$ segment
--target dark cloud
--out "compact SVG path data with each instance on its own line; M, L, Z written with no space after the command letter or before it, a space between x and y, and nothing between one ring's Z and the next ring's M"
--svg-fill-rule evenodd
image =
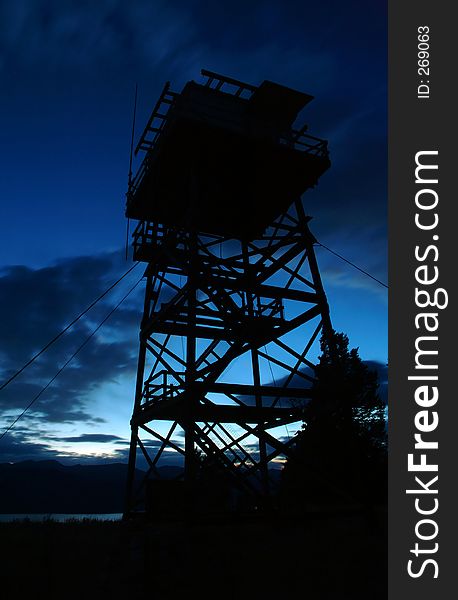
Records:
M378 392L383 402L387 403L388 391L388 368L386 364L373 360L363 360L363 363L367 366L369 370L376 373L377 375L379 387L378 388ZM289 383L289 387L294 388L311 388L311 383L299 374L294 375ZM285 383L288 376L286 376L267 383L266 385L272 385L282 387ZM255 398L251 396L246 396L240 395L238 396L246 405L255 405ZM302 373L309 376L313 376L312 370L308 367L300 370ZM290 401L287 399L283 401L288 405Z
M128 456L128 443L117 436L106 434L82 434L78 436L59 437L49 434L34 423L30 429L26 427L15 428L1 440L0 457L1 462L16 462L32 460L36 461L45 460L57 460L65 464L94 463L94 460L105 463L112 462L127 462ZM56 451L56 444L63 443L75 444L84 443L100 444L100 451L96 460L93 454L85 454L82 450L77 452L73 449L69 451L65 450ZM125 446L104 454L103 446L108 443ZM147 446L153 449L161 444L153 440Z
M13 3L3 3L1 26L0 32L5 62L30 69L47 65L47 72L55 72L65 68L86 69L94 66L119 69L133 67L139 62L151 66L167 57L178 39L184 41L191 24L184 13L169 3L158 0L151 2L145 0L132 3L128 6L121 0L100 0L96 2L82 2L78 0L38 0L32 3L25 0L19 0Z
M119 277L120 271L116 253L63 260L52 266L36 270L24 267L5 268L0 279L0 371L2 380L6 379L40 349ZM100 422L100 417L94 419L87 404L88 394L107 382L115 382L121 374L134 377L138 336L137 329L140 311L134 300L133 304L122 305L116 312L116 319L107 322L37 401L29 412L33 418L56 423L69 423L79 421ZM140 267L138 272L127 278L57 342L10 385L0 393L0 409L11 414L11 410L24 408L51 379L141 275Z
M107 434L80 434L82 435L59 438L61 442L75 443L89 443L87 442L96 443L105 443L112 442L122 440L119 436Z
M335 255L329 253L327 249L318 247L316 252L321 274L325 287L329 290L332 285L343 288L357 290L368 290L382 302L387 304L388 298L388 289L379 283L388 284L385 247L381 240L371 239L367 240L367 254L361 257L354 243L350 243L341 250L342 242L333 237L329 242L326 238L326 244L330 249L339 253L345 252L345 258L377 279L376 281Z
M0 311L2 320L0 332L0 346L11 360L23 359L37 351L62 328L84 309L117 279L125 266L120 264L116 253L87 257L81 257L62 260L51 266L38 269L34 269L24 266L14 266L4 267L0 272ZM80 332L83 325L79 324Z
M19 430L7 434L1 441L0 454L2 462L17 462L23 460L48 460L56 458L56 452L49 444L36 442L29 439L28 433Z
M374 42L374 35L384 35L387 3L375 1L365 6L355 0L342 4L336 1L328 3L324 11L322 5L294 1L282 4L272 0L256 0L248 4L239 0L227 0L212 4L202 0L181 0L171 3L164 0L141 0L128 4L122 0L100 0L96 2L82 2L78 0L17 0L13 3L2 3L1 25L0 32L5 60L36 66L48 63L50 69L60 66L99 66L105 63L110 66L119 59L117 66L121 70L130 66L147 65L151 67L168 59L172 62L181 53L191 55L199 50L208 56L208 49L212 48L223 56L232 53L253 57L253 52L270 45L280 50L285 47L298 50L314 48L313 59L319 50L321 55L331 54L336 45L340 43L342 55L360 54L359 64L369 64L368 50ZM357 28L358 35L348 35ZM347 72L353 67L349 63Z

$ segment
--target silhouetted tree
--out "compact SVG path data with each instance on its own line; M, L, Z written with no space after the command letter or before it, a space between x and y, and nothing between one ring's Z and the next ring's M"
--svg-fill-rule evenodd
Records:
M306 407L302 430L296 435L295 454L286 464L283 475L283 491L290 501L294 496L299 503L309 501L313 503L340 500L344 497L359 502L377 502L384 501L386 486L386 440L385 407L378 394L378 374L369 370L359 356L357 348L348 350L349 339L345 334L332 331L330 335L321 338L321 355L315 372L316 382L313 387L313 398Z

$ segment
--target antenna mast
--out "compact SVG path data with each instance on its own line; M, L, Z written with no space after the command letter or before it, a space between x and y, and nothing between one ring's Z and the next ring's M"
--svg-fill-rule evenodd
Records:
M136 114L137 104L138 88L138 84L136 82L135 87L134 104L132 126L131 136L130 153L129 163L128 184L128 193L130 192L132 180L132 173L133 151L134 140L135 132ZM126 262L128 259L129 236L130 230L130 218L127 219L126 234L125 254Z

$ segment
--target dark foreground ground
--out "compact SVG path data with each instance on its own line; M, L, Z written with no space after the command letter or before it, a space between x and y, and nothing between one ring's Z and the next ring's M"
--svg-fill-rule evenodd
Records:
M362 599L375 600L386 598L386 513L380 511L370 516L358 514L303 516L297 519L285 518L202 519L193 523L167 522L148 524L86 521L81 522L7 523L0 524L0 595L2 599L42 598L46 599L145 598L152 600L195 598L233 599L244 600L279 598L350 600Z

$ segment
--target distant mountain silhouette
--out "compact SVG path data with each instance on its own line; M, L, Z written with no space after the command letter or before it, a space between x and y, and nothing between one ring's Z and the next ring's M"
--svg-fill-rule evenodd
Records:
M100 465L82 465L66 466L54 460L26 461L12 464L6 463L0 464L0 513L117 513L123 510L127 465L119 463ZM163 478L175 477L181 469L179 467L167 466L159 469ZM139 479L144 473L138 469L136 475Z

